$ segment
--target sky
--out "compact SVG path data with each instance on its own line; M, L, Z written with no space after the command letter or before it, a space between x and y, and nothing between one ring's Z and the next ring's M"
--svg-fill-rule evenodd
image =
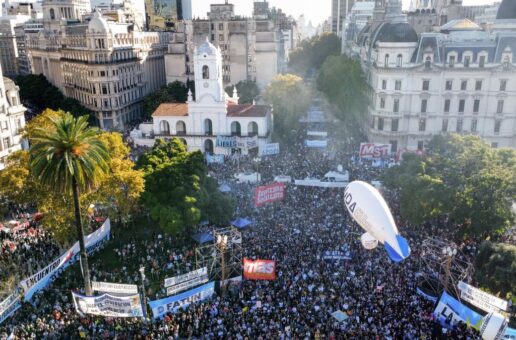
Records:
M312 21L315 24L322 22L331 15L331 0L269 0L269 5L270 7L274 6L280 8L289 15L293 15L296 19L299 15L304 14L307 19ZM205 17L211 3L223 3L225 0L192 0L193 17ZM241 15L250 16L252 12L253 0L229 0L229 2L235 5L235 11L237 15ZM494 2L494 0L464 0L464 5L472 5L489 4ZM408 7L410 3L410 0L403 0L404 7Z

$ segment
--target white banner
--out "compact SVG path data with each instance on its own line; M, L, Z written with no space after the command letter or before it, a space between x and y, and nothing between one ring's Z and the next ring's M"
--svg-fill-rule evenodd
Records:
M477 307L485 311L490 312L508 311L508 302L485 292L477 288L463 282L459 280L458 287L461 292L461 299L468 302Z
M175 285L201 277L204 275L207 275L207 267L203 267L203 268L198 269L185 274L165 279L164 282L164 287L169 287Z
M246 149L252 149L258 147L258 136L256 135L252 137L236 137L236 146L237 148Z
M25 300L29 301L35 293L47 287L52 282L69 266L79 260L80 253L78 240L71 248L40 271L32 276L20 282L21 287L24 288ZM110 221L108 218L104 223L101 228L90 234L85 237L85 244L88 254L95 252L109 240L110 234Z
M179 294L174 296L168 297L164 299L149 302L149 306L150 306L153 312L154 319L158 319L163 317L167 312L173 313L177 312L181 308L185 308L194 303L200 302L211 297L214 293L214 282L209 282L207 284Z
M279 143L270 143L272 144L268 144L262 145L260 147L259 154L260 156L264 156L275 155L280 153L280 147Z
M348 182L327 182L316 179L305 179L303 180L295 180L295 185L302 186L318 187L327 188L344 188L347 186Z
M307 135L310 136L327 137L327 132L321 131L307 131Z
M21 304L19 292L15 292L7 297L6 299L1 302L0 303L0 324L13 314L15 311L21 307Z
M126 295L138 294L137 285L129 284L108 283L106 282L98 282L92 281L92 290L100 292L107 293L128 294Z
M174 295L180 292L194 287L207 282L210 280L207 273L200 276L194 278L194 279L190 280L171 286L170 285L167 289L167 296Z
M328 144L328 141L326 140L305 140L305 146L309 148L326 148Z
M99 296L85 296L72 292L72 296L77 312L81 314L87 314L104 316L109 317L143 317L143 310L139 295L138 294L130 296L113 296L108 294L104 294Z

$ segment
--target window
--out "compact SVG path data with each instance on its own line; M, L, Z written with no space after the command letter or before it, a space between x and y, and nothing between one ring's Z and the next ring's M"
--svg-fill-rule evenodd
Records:
M108 90L107 92L107 88L105 84L102 84L102 94L107 94Z
M444 111L445 113L449 113L450 109L451 100L450 99L446 99L444 105Z
M7 149L11 147L11 145L10 138L8 137L4 137L6 138L3 138L4 149Z
M396 80L395 83L395 89L396 91L400 91L401 89L401 80Z
M507 84L507 80L500 80L500 91L506 91Z
M494 128L494 132L495 134L499 134L501 129L501 120L496 120L495 123Z
M503 113L504 105L504 100L499 100L497 104L497 113Z
M384 66L387 67L389 66L389 54L386 54L385 57L384 62Z
M209 79L210 75L209 74L209 67L206 65L204 65L202 69L203 80L204 79Z
M397 151L397 142L398 144L397 140L392 140L388 142L390 143L388 144L391 144L391 151L392 153L396 153Z
M475 84L475 90L477 91L481 91L482 89L482 82L481 80L477 80Z
M387 86L387 80L382 80L382 89L385 90L386 90Z
M215 39L215 34L211 34L211 41L214 41Z
M448 119L443 119L442 124L442 132L447 132L448 130Z
M55 20L55 13L54 9L51 8L50 11L50 18L51 20Z
M422 90L425 91L429 91L429 87L430 81L428 80L424 80L423 83Z
M445 89L449 91L452 90L453 81L451 80L447 80L445 84Z
M462 132L463 126L463 121L462 119L458 119L457 121L456 132Z
M461 89L462 91L466 91L467 89L467 80L462 80L461 83Z
M427 109L427 99L423 99L421 102L421 111L422 113L426 113Z
M427 56L425 60L425 66L426 68L430 68L431 64L431 57Z
M418 141L417 150L419 151L423 151L424 147L424 141Z
M391 126L391 131L393 132L397 132L399 127L399 120L397 119L392 119Z
M384 125L384 120L383 118L379 118L378 121L378 130L383 131Z
M474 113L478 113L479 111L480 101L479 99L475 99L474 101L473 110Z
M455 62L456 58L455 56L450 56L449 59L449 67L454 67Z
M471 132L473 133L477 132L477 120L475 119L474 118L471 122Z
M464 67L467 67L465 68L469 67L471 59L471 57L469 56L465 56L464 59Z
M224 41L224 35L223 34L219 34L219 41Z
M393 106L393 112L397 112L395 113L399 112L399 99L394 99Z
M219 23L219 30L223 30L224 28L224 24L223 23Z
M400 53L397 57L397 67L402 67L402 64L403 58L401 54Z
M381 97L383 98L380 98L380 108L383 109L385 108L385 98Z
M424 132L426 129L426 118L420 118L419 121L419 130L420 132Z
M465 100L463 99L462 98L459 102L459 110L458 108L459 113L463 113L465 108Z
M485 62L486 56L480 56L479 59L479 66L480 68L484 68L485 64Z

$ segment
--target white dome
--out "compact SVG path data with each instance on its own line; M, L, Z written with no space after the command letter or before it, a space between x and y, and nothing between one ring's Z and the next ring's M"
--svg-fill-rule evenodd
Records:
M98 10L96 10L93 15L92 19L90 21L88 26L88 30L93 33L107 33L109 30L108 22L107 21L101 14Z
M203 54L210 55L214 55L217 53L217 49L214 45L209 42L208 38L206 38L206 41L202 44L200 46L197 51L199 55L205 55Z

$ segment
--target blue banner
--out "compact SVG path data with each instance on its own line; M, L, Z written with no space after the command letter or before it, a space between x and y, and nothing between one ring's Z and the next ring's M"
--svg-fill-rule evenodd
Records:
M206 154L206 160L208 164L214 164L212 163L220 164L224 164L225 158L224 160L224 155L214 155Z
M237 146L237 140L235 136L217 136L216 145L217 147L226 148L236 148Z
M441 297L437 306L434 312L434 314L442 325L446 327L451 325L446 323L447 318L450 320L452 325L460 321L461 321L473 327L478 329L482 322L482 315L481 315L467 307L451 296L444 292Z
M149 301L149 305L153 312L154 319L159 319L163 317L167 313L173 313L177 312L181 308L185 308L194 303L200 302L211 297L214 293L214 282L209 282L209 283L177 295L171 296L164 299L153 301Z

